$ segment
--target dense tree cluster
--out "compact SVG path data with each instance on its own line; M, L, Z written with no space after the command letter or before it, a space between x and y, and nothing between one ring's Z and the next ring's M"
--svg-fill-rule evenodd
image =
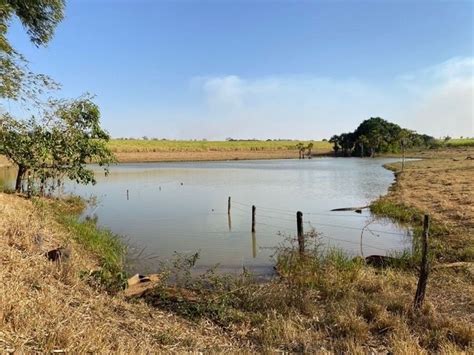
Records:
M362 122L357 129L353 132L335 135L328 141L333 144L333 148L336 155L349 156L373 157L377 153L394 153L402 151L406 148L413 147L428 147L434 143L435 139L431 136L419 134L413 131L402 128L398 125L387 121L379 117L373 117Z

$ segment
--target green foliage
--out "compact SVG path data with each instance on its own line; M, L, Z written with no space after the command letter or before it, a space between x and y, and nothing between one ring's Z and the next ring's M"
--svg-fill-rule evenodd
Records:
M13 16L17 17L25 28L32 42L37 46L46 44L52 37L55 29L59 22L63 19L64 0L3 0L0 4L0 23L5 26L10 21Z
M457 139L451 139L447 141L441 141L439 140L437 141L440 147L445 146L451 148L470 147L474 147L474 138L461 138Z
M19 167L15 190L20 190L25 179L27 183L26 189L29 193L33 192L35 187L39 187L43 192L46 187L52 189L60 185L64 177L80 183L95 183L93 172L86 167L86 163L95 162L104 167L107 173L106 166L114 161L113 155L106 146L109 136L100 126L100 113L98 107L92 102L91 98L86 96L77 100L50 102L50 111L39 121L33 118L27 121L18 121L7 115L0 116L0 152Z
M78 216L85 206L85 201L78 197L73 197L55 200L33 199L33 201L38 208L51 211L57 221L70 232L72 238L87 251L96 257L99 262L100 268L91 272L86 272L82 276L95 286L99 287L111 292L114 292L124 288L127 280L126 274L123 270L124 266L124 258L126 249L120 240L118 236L106 229L98 228L94 220L79 220Z
M37 104L37 96L44 91L57 88L57 84L53 82L50 78L44 75L32 73L28 67L28 63L24 57L14 49L7 39L8 26L14 17L18 18L26 30L32 42L38 46L47 44L54 34L54 30L58 23L63 19L64 0L0 0L0 98L7 98L17 100L22 100L33 99Z
M355 131L350 133L344 133L340 135L335 135L329 140L333 144L333 148L336 154L342 149L343 156L373 156L377 153L393 153L398 152L410 147L429 147L435 142L434 138L426 135L421 135L415 132L400 127L379 117L372 118L363 121Z

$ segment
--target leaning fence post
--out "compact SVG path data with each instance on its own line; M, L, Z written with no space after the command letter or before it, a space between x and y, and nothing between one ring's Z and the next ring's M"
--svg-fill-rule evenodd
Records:
M231 198L229 195L228 200L228 213L230 216L231 208Z
M296 214L297 222L297 234L299 249L299 253L302 254L303 254L305 249L304 242L303 223L303 213L300 211L299 210Z
M252 207L252 224L251 231L254 232L255 232L255 221L256 207L254 204Z
M429 273L428 256L428 245L429 223L430 223L428 215L424 215L423 227L422 240L422 257L421 261L419 278L416 292L414 302L414 306L415 310L419 309L422 305L424 300L427 282Z

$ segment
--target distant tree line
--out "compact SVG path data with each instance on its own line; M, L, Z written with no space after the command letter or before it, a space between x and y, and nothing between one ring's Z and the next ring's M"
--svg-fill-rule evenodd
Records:
M329 141L333 144L334 155L345 156L373 157L378 153L393 153L404 152L406 148L423 147L430 147L436 144L436 138L425 134L419 134L414 131L403 128L396 124L387 121L379 117L373 117L362 122L354 132L340 134L332 136Z

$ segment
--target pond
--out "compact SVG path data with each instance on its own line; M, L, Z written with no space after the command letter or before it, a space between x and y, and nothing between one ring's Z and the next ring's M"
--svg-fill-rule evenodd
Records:
M175 253L199 253L198 268L207 268L219 263L224 270L240 270L244 267L257 273L267 273L274 262L271 258L277 246L296 233L296 211L302 211L305 231L314 229L320 236L320 243L325 247L341 248L351 255L379 255L411 248L410 232L383 219L374 220L367 208L360 214L353 212L330 212L335 208L366 206L373 200L386 193L394 178L393 173L381 166L395 159L319 158L308 160L284 160L172 163L120 164L112 167L107 177L96 167L97 184L93 186L67 185L65 190L87 198L97 197L96 205L89 207L85 214L96 217L99 225L105 227L122 236L140 258L132 267L133 271L155 271L158 261L172 258ZM256 205L256 233L251 233L251 205ZM227 210L228 196L232 197L230 219Z

